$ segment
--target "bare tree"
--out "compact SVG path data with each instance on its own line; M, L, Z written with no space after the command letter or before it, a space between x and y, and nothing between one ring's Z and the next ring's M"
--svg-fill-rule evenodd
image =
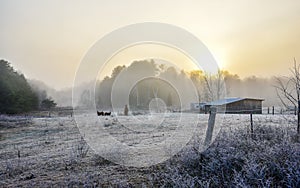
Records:
M202 89L201 84L203 76L203 72L199 70L194 70L196 71L192 71L189 73L190 78L195 86L197 92L198 98L198 103L199 103L203 100L202 93Z
M221 70L217 70L219 71L215 74L214 75L207 73L204 75L204 79L205 87L207 98L211 99L209 100L211 101L218 100L226 96L226 89L224 79L224 72Z
M295 58L294 59L294 65L290 70L292 74L290 77L275 77L276 83L275 87L276 89L277 95L283 105L287 108L291 106L297 107L298 111L297 112L297 132L299 135L300 131L300 66L297 62Z
M226 96L226 91L224 77L224 71L220 70L215 74L207 73L208 72L197 71L193 71L190 73L190 77L194 84L195 84L198 94L199 98L199 102L202 101L206 101L204 102L218 100Z
M207 101L213 101L215 98L215 93L213 89L213 85L214 81L213 80L213 76L210 74L206 73L203 78L204 80L205 85L204 89L205 87L204 93L206 94L204 94Z

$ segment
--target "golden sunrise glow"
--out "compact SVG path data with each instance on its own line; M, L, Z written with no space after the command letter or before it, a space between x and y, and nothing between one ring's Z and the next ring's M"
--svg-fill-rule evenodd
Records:
M147 60L154 59L155 61L159 59L165 62L169 62L169 66L174 66L179 70L183 70L188 71L200 69L189 57L179 50L175 48L160 44L147 43L143 44L139 44L131 46L121 50L114 55L110 60L108 60L103 68L99 73L98 78L102 79L106 76L110 76L112 69L119 65L124 65L129 66L133 61L140 60Z
M2 0L0 4L0 22L1 26L0 45L0 58L10 61L15 68L22 71L26 77L41 80L58 89L71 86L75 76L77 68L85 54L93 44L110 32L121 27L135 23L148 22L158 22L171 24L185 29L201 40L213 54L220 67L242 77L254 75L258 76L269 77L276 75L288 75L294 57L300 62L300 1L292 0L281 1L277 0L268 0L262 1L258 0L246 1L242 0L224 1L175 1L171 0L161 1L120 1L68 1L39 1L35 0L19 1ZM127 64L130 59L125 53L123 62ZM146 59L138 55L134 55L140 59Z

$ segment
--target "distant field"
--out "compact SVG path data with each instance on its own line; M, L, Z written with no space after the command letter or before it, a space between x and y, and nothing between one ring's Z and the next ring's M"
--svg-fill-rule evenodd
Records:
M296 135L295 116L291 115L254 115L254 136L249 135L249 115L226 115L219 120L222 124L222 130L213 145L203 152L197 152L197 145L204 136L208 115L184 114L182 118L182 125L193 123L195 117L200 119L199 123L192 139L187 146L169 160L153 166L139 168L122 166L109 161L96 154L81 137L89 137L84 134L80 135L78 128L73 118L69 115L62 116L54 115L52 117L34 118L18 116L0 116L0 187L8 187L23 186L27 187L46 186L85 186L89 187L100 186L121 186L125 187L148 186L176 186L185 185L203 187L207 185L212 187L217 186L269 186L288 186L295 187L300 185L300 150L299 139ZM147 152L147 147L160 143L167 139L177 127L176 120L179 114L171 113L165 117L165 122L160 122L161 118L159 114L147 120L148 116L138 116L139 120L147 123L140 125L137 120L126 116L114 117L101 117L102 124L96 125L91 123L85 126L101 126L118 140L131 146L143 146ZM251 174L249 170L254 167L263 174ZM152 120L157 120L161 126L150 127ZM286 152L284 158L278 158L277 154L279 151ZM269 160L274 164L275 170L270 168ZM204 173L212 178L206 177L199 172ZM265 157L274 151L273 156ZM284 151L288 145L290 151ZM184 129L187 133L193 130ZM106 139L102 134L101 139ZM130 132L127 127L132 128ZM166 150L164 154L169 154ZM252 183L248 180L252 178Z

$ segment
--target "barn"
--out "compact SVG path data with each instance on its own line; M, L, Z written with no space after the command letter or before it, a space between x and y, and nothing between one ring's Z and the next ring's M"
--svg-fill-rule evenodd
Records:
M205 112L209 112L210 108L213 106L218 108L218 110L227 113L232 113L241 114L239 113L246 114L244 113L249 114L251 113L256 114L262 114L262 103L264 100L265 99L247 98L225 98L227 99L223 99L219 100L210 102L205 104Z

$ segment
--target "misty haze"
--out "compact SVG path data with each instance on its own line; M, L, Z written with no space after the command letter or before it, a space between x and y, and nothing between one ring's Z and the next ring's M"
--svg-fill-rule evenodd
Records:
M205 72L200 70L191 71L187 72L183 70L179 70L169 65L164 66L160 66L153 61L149 60L142 60L131 63L127 68L125 65L119 65L112 70L112 75L106 77L102 80L98 80L96 91L94 95L94 88L93 83L85 83L73 90L78 90L81 94L80 98L75 100L75 102L81 105L88 105L93 101L95 96L96 104L105 110L105 108L111 109L111 98L110 94L112 85L120 72L125 79L119 78L120 83L117 84L122 88L116 87L121 91L112 94L123 96L122 92L128 83L131 78L134 82L136 77L140 77L136 74L139 73L144 76L151 76L159 78L168 78L175 82L178 87L183 89L186 84L185 80L192 81L193 85L191 89L196 89L203 93L200 96L200 101L205 102L211 101L210 97L204 95L205 91L205 86L204 77L207 76ZM261 77L253 76L242 78L238 75L225 70L220 70L225 92L222 97L248 97L265 99L264 104L263 102L264 107L270 107L275 106L279 108L282 107L280 100L277 95L275 86L276 84L276 80L275 76L271 77ZM56 90L37 80L29 80L30 85L37 90L44 91L47 93L57 102L58 106L72 106L72 88L60 90ZM198 98L197 101L185 101L185 105L189 107L191 102L198 102ZM147 88L153 97L153 89ZM138 88L131 88L136 90ZM187 87L185 91L189 90Z
M161 2L139 1L89 1L17 1L2 0L0 6L0 187L296 187L300 187L300 13L300 1L237 1L232 2L198 1L183 2L166 0Z

